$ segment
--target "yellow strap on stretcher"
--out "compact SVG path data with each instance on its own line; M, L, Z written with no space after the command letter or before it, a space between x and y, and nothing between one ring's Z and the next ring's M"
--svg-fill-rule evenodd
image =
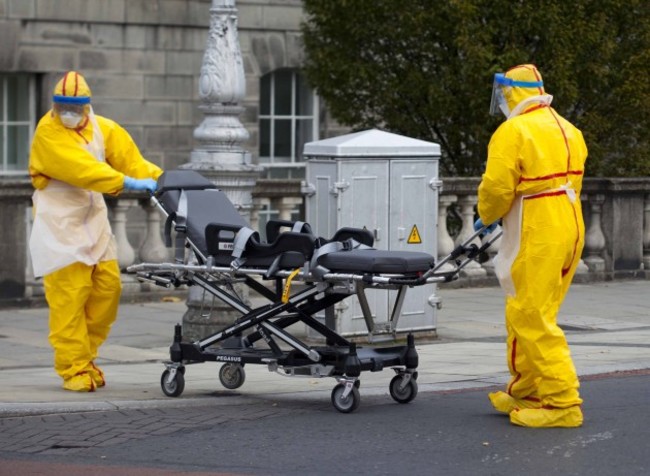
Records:
M282 303L287 303L289 299L290 293L291 283L294 277L299 273L300 269L301 268L298 268L293 271L292 272L286 280L283 291L281 299Z

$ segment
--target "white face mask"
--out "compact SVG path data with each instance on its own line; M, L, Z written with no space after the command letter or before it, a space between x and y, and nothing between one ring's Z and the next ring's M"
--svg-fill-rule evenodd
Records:
M77 127L80 123L83 118L83 115L74 112L68 111L64 111L59 114L61 121L66 128L70 128L72 129Z

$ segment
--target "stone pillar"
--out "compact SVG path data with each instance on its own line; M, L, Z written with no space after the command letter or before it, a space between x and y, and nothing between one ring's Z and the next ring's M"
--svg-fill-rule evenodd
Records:
M454 242L448 231L447 224L447 218L449 207L457 201L458 197L455 195L440 195L438 201L438 222L437 245L437 256L438 260L446 257L454 250ZM454 268L449 262L442 266L441 271L446 271Z
M245 97L245 78L237 31L237 12L234 0L212 0L210 11L210 27L199 80L200 109L204 115L204 120L194 131L196 146L191 155L189 163L185 164L181 168L195 170L216 184L218 188L224 191L245 219L249 219L253 207L252 192L261 168L251 164L251 155L241 146L250 136L238 118L244 109L240 104ZM203 304L204 292L194 285L190 290L187 302L188 309L183 318L183 331L186 338L195 340L215 332L225 325L231 323L241 315L217 300L211 312L207 312ZM245 287L237 286L239 295L246 299Z
M262 231L260 228L260 212L264 206L269 206L269 201L267 198L255 197L253 199L253 208L251 209L249 222L252 229Z
M119 198L112 200L107 200L107 205L110 211L109 218L112 230L116 240L118 263L120 270L124 270L135 262L136 256L135 250L128 239L127 228L127 214L130 208L136 205L137 200L128 198ZM134 295L141 291L141 284L135 276L127 273L121 273L122 295Z
M496 276L495 272L493 259L499 251L501 242L501 238L499 238L491 244L487 251L489 258L486 262L482 263L482 266L485 270L488 276ZM492 234L484 236L481 240L482 244L492 238ZM499 224L493 233L498 233L502 231Z
M276 206L278 211L278 218L281 220L292 221L292 213L296 208L302 204L302 198L298 197L292 197L288 196L286 197L282 197L275 201Z
M126 228L128 210L135 204L135 200L127 199L118 199L106 204L111 207L112 212L111 227L116 240L117 248L118 262L120 269L124 269L133 264L135 260L135 252L128 239Z
M146 232L145 237L139 249L139 256L141 261L148 262L163 262L170 260L169 252L164 243L161 236L161 224L160 226L161 215L156 205L154 205L150 199L140 200L140 205L146 214Z
M465 195L459 199L460 212L462 219L462 228L456 240L456 246L469 238L474 232L473 226L475 213L474 208L478 202L478 197L475 195ZM471 261L465 266L461 272L461 275L471 277L484 277L488 273L475 261ZM478 246L481 246L481 241L476 237L473 242Z
M588 229L585 234L585 244L586 258L584 258L584 262L588 268L590 273L604 273L605 269L605 261L602 255L606 245L605 237L602 228L601 217L602 207L606 197L602 194L594 194L589 196L587 202L590 207L590 223Z

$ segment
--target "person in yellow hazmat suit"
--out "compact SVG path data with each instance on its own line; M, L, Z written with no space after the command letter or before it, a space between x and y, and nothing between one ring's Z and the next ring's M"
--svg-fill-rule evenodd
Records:
M89 392L105 385L104 373L95 363L99 348L107 337L117 314L121 290L121 284L115 240L108 219L106 205L102 194L118 194L124 190L156 190L156 180L162 173L161 169L143 158L129 134L114 121L94 114L91 105L91 91L82 74L72 71L65 74L54 88L52 109L41 118L35 131L30 152L29 172L35 191L33 196L34 220L29 245L35 277L44 277L45 296L49 307L49 340L54 350L54 368L63 380L63 388L72 391Z
M497 73L494 78L491 114L503 113L507 118L494 133L489 143L486 169L478 190L478 219L474 226L477 231L487 225L486 232L491 233L501 218L503 233L499 251L494 261L496 274L506 294L505 316L507 332L507 357L511 378L506 389L489 395L492 404L496 410L509 415L512 424L528 427L578 427L583 421L578 378L564 333L557 324L557 314L579 263L584 241L584 227L580 198L587 149L581 132L550 107L552 96L545 93L542 76L534 65L526 64L509 69L505 74Z

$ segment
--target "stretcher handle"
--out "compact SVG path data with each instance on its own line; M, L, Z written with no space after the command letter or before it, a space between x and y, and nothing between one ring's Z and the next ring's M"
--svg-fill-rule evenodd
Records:
M493 233L489 240L482 242L481 246L477 246L477 245L473 243L469 245L465 254L466 258L460 265L459 263L458 269L462 269L468 262L474 260L480 263L486 262L489 258L486 253L486 252L495 241L501 237L502 231L496 232L498 233Z
M476 231L460 244L447 256L437 263L435 267L427 273L432 274L449 261L455 260L461 256L471 254L471 259L473 259L481 253L486 251L501 235L503 231L489 233L490 238L479 247L472 242L477 238L482 238L486 233L488 226L484 226Z
M491 237L479 246L471 242L476 239L484 236L488 226L484 226L472 234L463 242L454 248L450 254L441 260L432 268L418 278L409 279L399 278L394 278L390 280L390 284L413 285L419 285L423 284L440 269L443 265L452 260L456 260L462 256L467 257L460 263L459 263L453 271L441 275L447 281L451 281L457 278L460 271L470 262L475 260L481 262L477 258L484 254L494 242L502 236L502 230L486 235Z

